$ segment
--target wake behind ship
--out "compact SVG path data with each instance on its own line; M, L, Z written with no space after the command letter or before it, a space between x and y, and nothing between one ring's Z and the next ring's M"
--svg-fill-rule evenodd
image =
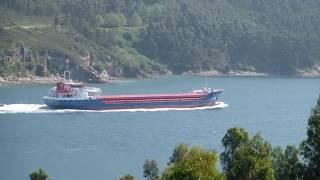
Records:
M113 95L101 96L101 88L91 87L86 87L83 83L71 81L69 73L69 79L65 78L56 84L49 92L48 96L44 96L43 99L44 103L49 107L55 109L69 109L92 110L105 110L128 109L142 109L165 108L192 108L197 107L212 106L216 105L219 96L223 90L206 88L185 93L157 94L142 94L120 95ZM66 71L65 76L66 78Z

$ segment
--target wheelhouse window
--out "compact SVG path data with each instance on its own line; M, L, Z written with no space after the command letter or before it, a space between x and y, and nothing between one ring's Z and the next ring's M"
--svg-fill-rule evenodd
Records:
M88 96L92 97L96 96L97 93L95 92L88 91Z

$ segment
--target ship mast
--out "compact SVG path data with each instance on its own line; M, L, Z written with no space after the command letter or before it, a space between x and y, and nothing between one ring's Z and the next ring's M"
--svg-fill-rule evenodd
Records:
M206 72L205 77L206 75L205 80L205 87L207 90L208 86L208 73L206 71L205 74Z
M64 79L66 80L70 80L70 74L71 74L69 70L69 62L70 62L68 58L66 61L66 71L64 71Z
M205 75L205 89L209 88L208 87L208 79L207 75L208 77L208 72L204 71L206 72L203 72L202 64L201 62L200 71L201 71L200 74L201 76ZM204 74L203 75L203 73L204 73Z

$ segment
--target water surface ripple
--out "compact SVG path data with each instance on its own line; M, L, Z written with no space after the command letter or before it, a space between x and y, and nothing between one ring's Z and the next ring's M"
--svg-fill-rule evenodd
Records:
M1 168L0 179L14 180L19 179L28 179L28 174L37 168L42 167L47 171L52 179L66 180L75 179L81 180L94 179L115 179L128 173L135 175L137 179L142 179L142 167L146 158L155 159L159 164L161 169L164 168L175 145L183 142L192 145L200 145L211 149L222 150L220 141L227 129L236 126L244 127L251 133L260 132L264 138L272 142L274 146L285 146L289 144L298 144L305 137L307 121L311 109L315 103L320 91L320 79L304 78L247 77L231 78L220 78L208 78L208 85L213 88L220 88L225 90L220 100L229 106L224 108L186 111L171 111L166 110L158 111L89 112L85 111L61 110L54 112L46 110L41 98L46 94L52 85L14 85L0 86L0 103L7 105L0 108L0 170ZM103 89L104 94L185 92L205 85L205 79L198 77L173 76L154 79L119 81L112 85L95 85Z

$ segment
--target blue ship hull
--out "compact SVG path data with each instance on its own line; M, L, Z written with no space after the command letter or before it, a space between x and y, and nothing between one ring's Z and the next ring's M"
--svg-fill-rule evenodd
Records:
M92 110L105 110L128 109L141 109L164 108L190 108L197 107L210 106L215 105L218 98L222 91L215 91L204 95L198 98L189 98L159 99L150 99L146 98L146 99L133 100L129 98L119 101L110 101L106 100L107 96L105 97L99 97L95 99L63 99L44 97L44 103L49 107L55 109L69 109Z

